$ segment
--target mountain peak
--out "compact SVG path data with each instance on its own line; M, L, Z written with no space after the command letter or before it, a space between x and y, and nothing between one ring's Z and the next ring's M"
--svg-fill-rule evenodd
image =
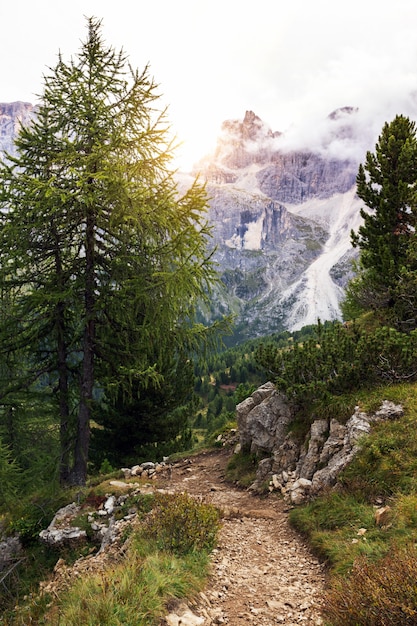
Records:
M208 182L218 184L229 184L242 189L253 189L279 202L296 203L314 197L328 197L337 191L343 193L350 189L355 182L357 165L353 162L348 166L343 154L333 153L326 154L326 148L334 142L355 141L355 126L348 117L357 110L352 107L344 107L329 114L332 121L325 124L320 146L323 151L307 147L296 149L289 147L282 133L274 132L251 110L246 111L243 120L228 120L223 122L215 151L200 161L196 169Z
M265 138L274 136L271 130L253 111L246 111L243 121L237 119L224 121L221 128L221 140L231 140L243 142L256 142Z
M221 130L214 153L206 156L197 164L195 169L204 175L207 179L213 182L236 182L236 173L252 165L262 163L269 160L269 156L273 141L281 133L274 133L253 111L247 110L243 119L235 119L227 120L222 123Z
M359 107L346 106L345 107L341 107L336 109L328 115L328 119L334 120L338 120L342 118L346 118L348 116L353 115L359 112Z
M31 103L20 101L17 101L9 103L0 103L0 116L6 115L7 116L13 117L20 114L32 111L34 107Z

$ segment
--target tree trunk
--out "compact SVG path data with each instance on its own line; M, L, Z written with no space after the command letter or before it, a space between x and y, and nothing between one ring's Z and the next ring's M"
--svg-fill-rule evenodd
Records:
M68 379L67 350L65 339L64 312L64 307L63 303L59 303L57 307L57 343L58 365L58 388L60 427L60 482L63 484L67 483L70 471L70 450L71 436L69 422L70 407L69 406Z
M56 323L57 351L58 367L58 394L60 425L60 462L59 473L61 485L67 483L70 472L70 442L71 436L69 422L70 409L69 404L68 365L67 361L68 357L66 339L65 310L65 303L61 301L57 303L55 319ZM65 279L63 270L59 243L59 239L55 231L55 270L60 292L63 292L65 285Z
M95 222L94 215L91 210L87 217L86 232L86 268L84 301L85 309L85 322L83 344L83 357L80 386L80 397L78 414L77 435L74 453L74 463L70 477L70 484L75 485L84 485L86 481L90 433L90 418L94 381L94 355L95 333L95 297L94 256L94 230Z

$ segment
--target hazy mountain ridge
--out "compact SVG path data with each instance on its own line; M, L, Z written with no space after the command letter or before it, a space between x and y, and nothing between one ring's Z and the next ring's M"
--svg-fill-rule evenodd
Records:
M359 209L361 204L355 193L358 162L353 156L346 157L346 152L354 155L356 108L346 107L331 114L319 148L314 151L304 148L298 151L289 147L282 132L273 132L251 111L246 112L243 121L234 120L223 123L216 151L198 163L194 171L206 181L210 198L209 221L213 224L217 259L225 288L224 294L218 294L220 311L231 310L235 313L239 336L245 337L265 334L285 329L294 330L316 322L319 316L322 320L340 318L340 302L344 295L343 287L352 276L351 260L355 255L350 242L350 231L360 225ZM341 150L341 158L334 156L338 143L349 151Z

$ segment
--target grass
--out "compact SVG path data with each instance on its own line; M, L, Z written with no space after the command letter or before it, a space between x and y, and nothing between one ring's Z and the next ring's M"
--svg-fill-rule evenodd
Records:
M136 538L125 560L108 571L90 576L86 579L77 581L70 591L64 595L60 601L47 616L45 624L64 626L75 626L79 624L95 626L141 626L159 624L161 618L167 611L167 604L173 600L196 594L204 585L208 569L208 557L206 552L194 553L179 557L169 552L162 552L148 542L144 542L139 545Z
M414 544L400 549L395 548L377 563L370 562L367 558L363 557L356 560L351 575L348 579L339 579L334 583L326 598L326 609L327 623L334 626L414 626L417 622L416 590L417 570L417 550Z
M38 541L39 532L48 526L58 509L68 504L76 499L76 489L62 490L56 482L51 480L49 484L39 488L31 494L17 498L13 501L13 505L0 519L0 531L8 536L19 535L24 551L16 557L17 565L7 575L7 568L1 574L3 578L0 593L0 624L13 624L16 611L14 607L26 604L26 599L34 597L40 581L48 578L59 558L64 558L69 562L77 558L69 548L60 552L44 545ZM34 602L34 615L41 609L35 604L44 605L44 601Z
M417 549L417 414L417 383L381 388L355 394L355 402L364 411L372 411L378 408L384 398L404 406L405 413L402 418L375 424L369 436L362 441L360 452L339 477L337 488L304 506L293 509L290 514L291 524L306 537L313 549L329 566L329 589L325 596L324 615L326 626L397 626L417 623ZM383 525L377 525L375 513L380 506L390 506L389 520Z
M259 461L256 455L244 452L240 452L233 455L227 466L226 473L226 479L242 487L249 487L254 482Z
M207 580L209 565L209 554L214 546L220 525L218 512L213 506L198 502L186 494L158 494L154 497L138 496L135 501L138 511L138 523L133 531L126 534L124 548L112 565L96 571L90 569L87 576L78 577L69 589L62 591L51 601L50 597L35 594L14 611L0 623L16 626L25 626L29 623L52 626L98 626L134 626L157 625L172 603L181 598L190 598L203 588ZM60 553L61 558L69 555ZM71 557L66 562L74 562Z

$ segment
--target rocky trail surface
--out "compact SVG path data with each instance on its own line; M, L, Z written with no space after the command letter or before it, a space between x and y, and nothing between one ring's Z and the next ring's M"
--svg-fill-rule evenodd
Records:
M226 468L233 452L228 446L220 449L206 451L163 467L162 471L153 473L148 482L140 485L140 493L151 493L158 490L168 492L185 492L203 502L214 504L221 512L221 526L217 545L211 556L211 574L205 590L187 604L179 604L161 621L160 626L212 626L219 624L234 626L267 626L281 624L292 626L303 624L317 626L322 623L320 605L325 583L325 568L311 553L300 537L291 527L288 520L288 506L276 491L263 498L254 492L239 488L225 479ZM120 539L126 526L131 524L131 516L105 527L100 550L77 560L72 566L61 559L57 562L52 577L41 584L41 592L56 596L76 579L103 572L123 557L124 543ZM69 520L80 512L74 502L56 515L59 520L47 534L74 532ZM108 500L100 507L99 516L109 517L110 511L105 510L114 497L108 493ZM136 484L110 480L109 485L123 490Z
M288 520L288 506L275 494L262 498L248 491L237 488L225 481L225 469L231 454L230 450L222 449L203 453L175 464L164 486L169 490L184 491L216 506L222 511L222 526L217 547L212 554L212 572L206 591L200 595L192 605L179 607L161 623L171 626L186 626L220 624L262 626L281 624L292 626L300 624L321 625L320 604L325 582L325 567L313 556L298 534L290 526Z

